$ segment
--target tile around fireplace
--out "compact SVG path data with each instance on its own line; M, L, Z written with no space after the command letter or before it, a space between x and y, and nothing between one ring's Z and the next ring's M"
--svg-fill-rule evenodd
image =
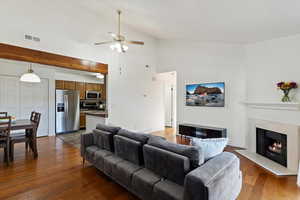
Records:
M275 162L256 153L246 150L237 150L235 151L245 157L254 162L260 166L268 170L274 174L278 176L297 175L297 171L293 171Z

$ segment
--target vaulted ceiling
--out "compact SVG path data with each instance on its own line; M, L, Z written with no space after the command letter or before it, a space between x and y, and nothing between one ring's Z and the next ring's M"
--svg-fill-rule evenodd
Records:
M148 33L160 39L179 39L208 41L215 41L239 43L246 43L259 41L296 34L300 33L300 0L290 0L286 1L278 0L86 0L81 2L86 7L103 14L114 16L113 10L120 9L124 11L124 22L143 32Z
M99 23L101 15L106 18L116 20L116 15L115 11L120 8L123 12L123 17L122 21L129 26L137 30L148 34L159 39L176 39L194 41L210 41L234 43L247 43L259 41L291 35L300 33L300 0L290 0L286 1L280 0L63 0L47 0L25 0L21 1L13 0L3 0L0 11L10 18L14 18L14 12L8 9L13 9L19 12L24 12L24 16L32 15L37 19L47 16L50 18L56 19L56 23L62 23L67 20L69 24L76 24L78 19L73 16L68 18L68 12L77 12L79 18L88 13L99 14ZM85 24L78 24L79 27L88 29L89 22ZM31 21L27 21L18 24L18 26L24 26ZM47 26L50 24L44 24L40 23L39 26ZM58 11L63 16L57 16ZM102 30L106 33L109 30ZM4 24L6 20L2 18ZM102 26L100 22L98 26Z

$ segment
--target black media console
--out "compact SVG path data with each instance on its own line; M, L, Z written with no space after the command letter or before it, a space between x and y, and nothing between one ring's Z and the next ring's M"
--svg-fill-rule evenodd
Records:
M205 139L206 138L225 138L227 137L226 128L222 128L214 127L203 126L192 124L179 124L179 132L178 130L179 135L183 136L196 137Z

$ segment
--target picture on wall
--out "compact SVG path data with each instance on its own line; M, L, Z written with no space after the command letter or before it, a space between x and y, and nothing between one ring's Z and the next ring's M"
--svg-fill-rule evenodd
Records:
M225 103L225 83L223 82L219 82L215 83L211 83L195 84L186 85L186 105L189 106L196 106L217 107L224 107Z

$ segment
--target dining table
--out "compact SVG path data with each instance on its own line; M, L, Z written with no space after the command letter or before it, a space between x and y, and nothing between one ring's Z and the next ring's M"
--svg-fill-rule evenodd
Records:
M36 158L38 157L37 144L37 132L36 123L28 119L20 119L12 121L11 125L11 129L12 131L21 130L30 130L31 133L30 138L29 146L32 151L34 155L34 158ZM1 130L1 124L0 126L0 132Z

